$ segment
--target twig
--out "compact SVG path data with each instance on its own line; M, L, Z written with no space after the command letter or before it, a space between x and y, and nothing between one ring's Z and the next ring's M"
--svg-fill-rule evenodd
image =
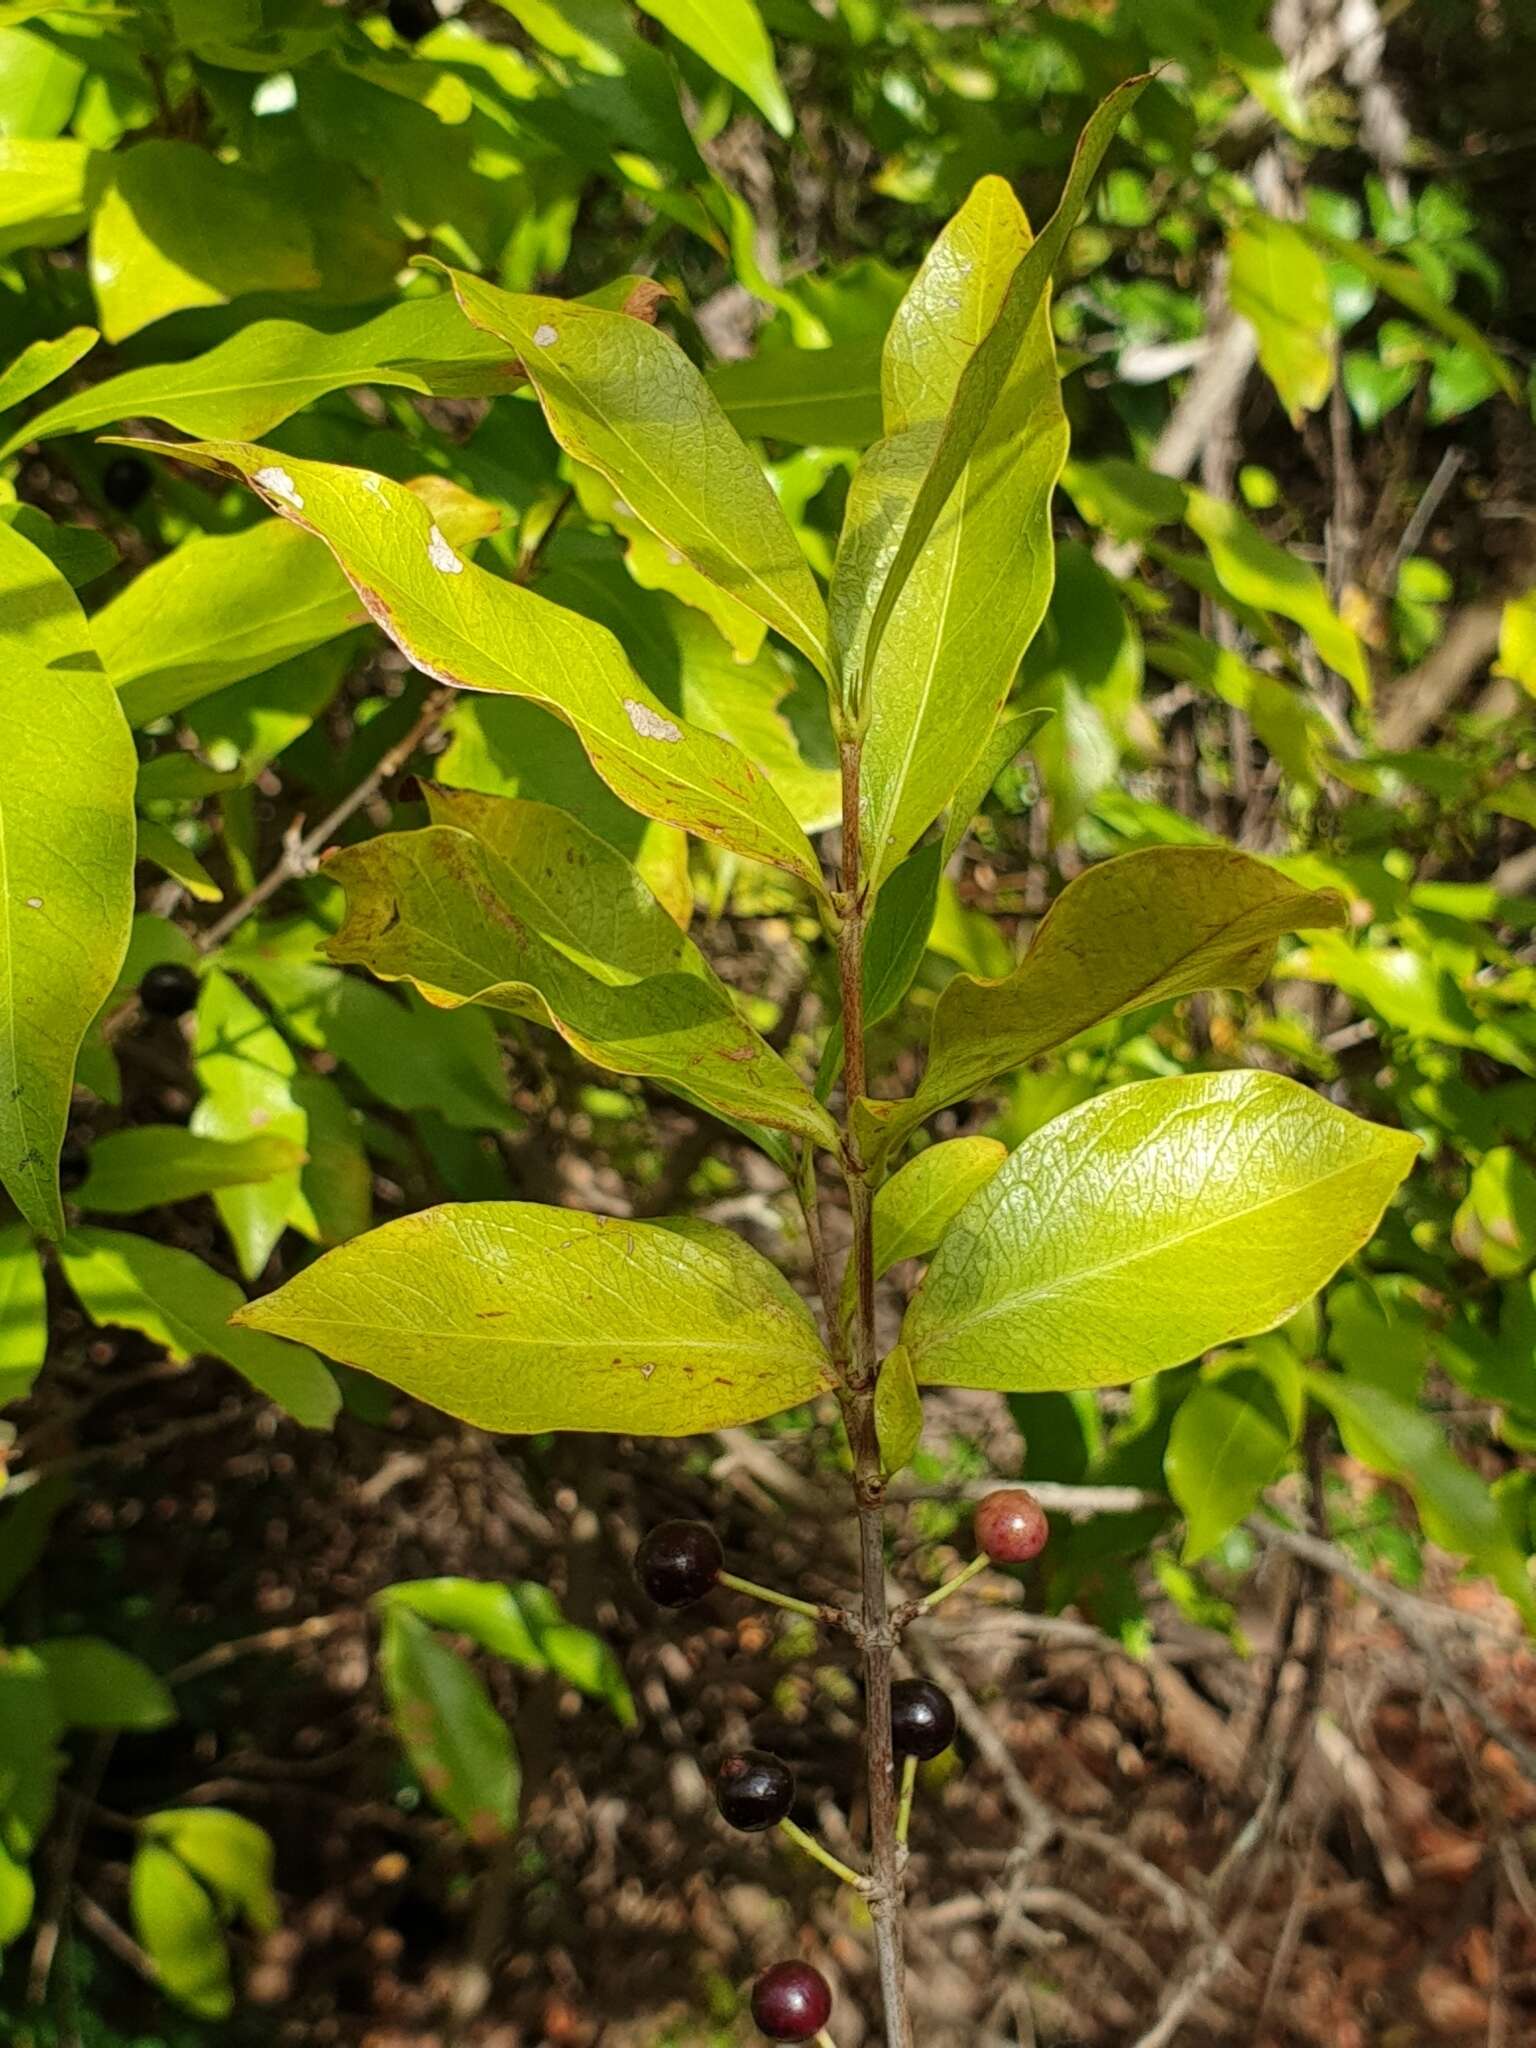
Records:
M85 1892L77 1887L73 1892L71 1901L74 1912L95 1937L132 1971L152 1986L160 1988L160 1980L152 1960L111 1917Z
M147 1433L112 1444L97 1446L33 1466L11 1477L0 1496L8 1500L53 1476L72 1473L104 1463L124 1463L143 1458L184 1439L204 1434L247 1420L257 1411L252 1405L232 1405L217 1412L180 1419Z
M276 1627L254 1635L218 1644L186 1661L166 1674L166 1683L173 1686L183 1684L223 1668L249 1655L278 1652L307 1642L320 1640L346 1626L362 1623L364 1617L360 1609L348 1608L310 1618L300 1623Z
M1416 551L1439 507L1468 457L1463 445L1455 443L1445 451L1430 481L1401 534L1389 562L1382 585L1389 593L1395 589L1397 575L1404 561Z

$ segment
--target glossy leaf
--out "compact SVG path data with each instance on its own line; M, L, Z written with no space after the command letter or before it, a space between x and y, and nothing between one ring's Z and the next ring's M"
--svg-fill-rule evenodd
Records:
M42 1263L25 1224L0 1225L0 1408L25 1396L47 1355L48 1337L45 1284Z
M304 1150L289 1137L266 1131L228 1142L172 1125L144 1125L106 1133L92 1144L88 1176L73 1198L79 1207L100 1213L127 1214L188 1199L222 1188L259 1183L281 1173L291 1173L303 1164Z
M1116 1089L1057 1118L1026 1140L951 1225L907 1314L903 1334L918 1381L1029 1392L1123 1383L1183 1362L1216 1345L1276 1327L1368 1239L1419 1147L1416 1138L1359 1121L1291 1081L1265 1073L1234 1072L1154 1081Z
M0 374L0 411L5 411L29 398L62 375L93 348L99 337L95 328L79 325L56 338L35 341L22 350ZM8 444L0 456L9 451Z
M737 749L673 715L636 676L618 642L600 626L461 559L435 531L425 507L404 487L368 472L306 462L236 443L166 445L161 451L250 483L273 509L326 541L368 609L420 670L465 688L498 691L540 702L574 726L596 770L632 808L791 871L820 889L820 872L806 837L762 774ZM647 334L653 331L621 316L605 316Z
M977 1135L940 1142L919 1153L878 1189L873 1204L873 1265L876 1279L902 1260L925 1257L939 1244L949 1225L974 1194L994 1176L1007 1158L1007 1149L999 1140ZM843 1279L842 1297L845 1310L851 1300L856 1279L851 1259Z
M836 1130L800 1079L742 1019L730 994L622 856L566 814L541 805L444 792L434 799L435 814L453 822L369 841L333 856L327 868L347 893L347 918L330 945L332 957L390 979L408 979L444 1008L477 1001L549 1024L592 1061L620 1072L647 1074L729 1116L796 1132L833 1145Z
M1318 253L1297 226L1256 212L1245 217L1228 237L1228 288L1232 309L1251 324L1257 336L1259 361L1295 425L1323 404L1333 384L1335 335L1327 269Z
M518 352L560 446L604 475L637 517L704 576L718 585L826 672L826 623L822 598L768 481L701 376L672 338L645 321L567 301L507 293L464 272L448 273L468 318Z
M1186 1517L1184 1562L1195 1562L1210 1552L1256 1505L1265 1487L1276 1477L1290 1450L1291 1434L1271 1383L1261 1371L1238 1370L1198 1382L1177 1408L1163 1460L1169 1489Z
M163 1844L206 1885L228 1917L241 1917L256 1935L271 1934L279 1923L279 1908L273 1884L274 1844L265 1829L241 1815L215 1807L164 1809L147 1816L142 1825L145 1838Z
M517 1826L522 1779L510 1732L471 1667L407 1607L397 1604L386 1607L378 1665L395 1727L414 1771L432 1800L477 1845L488 1846L511 1835Z
M775 67L771 43L754 0L636 0L641 9L702 58L706 64L739 87L781 136L788 137L794 130L794 117Z
M45 1668L61 1720L71 1727L101 1730L155 1730L169 1725L178 1718L175 1703L163 1681L141 1659L98 1637L78 1636L39 1641L31 1646Z
M987 177L940 236L896 314L886 341L883 375L886 438L871 451L853 480L829 601L833 636L844 672L844 703L868 702L861 766L861 832L864 874L874 890L949 801L992 729L1026 647L1045 611L1052 577L1050 502L1068 445L1046 295L1040 296L973 442L968 460L890 616L877 662L870 668L860 650L885 582L882 571L900 546L904 514L924 484L951 406L996 321L1031 242L1027 220L1005 182Z
M963 974L946 986L935 1009L927 1070L913 1102L869 1109L891 1141L940 1108L1122 1012L1212 987L1256 988L1272 970L1278 938L1295 927L1340 924L1346 915L1343 899L1331 891L1306 891L1263 862L1231 849L1166 847L1130 853L1087 870L1053 903L1021 965L1000 980L982 981Z
M10 993L0 1013L0 1180L35 1231L57 1238L64 1228L56 1175L77 1056L97 1010L114 985L127 942L133 909L135 749L108 679L99 672L77 601L59 572L12 529L0 523L0 711L9 737L0 755L0 981Z
M0 136L0 257L26 247L53 247L75 240L85 228L100 189L105 160L85 143L71 138L34 140Z
M157 1841L142 1841L130 1868L130 1901L135 1934L167 1995L200 2018L223 2021L235 2008L226 1943L212 1899L182 1861Z
M1138 77L1119 86L1097 107L1080 137L1058 208L1014 271L993 322L963 367L897 544L882 577L861 648L843 676L844 703L852 711L864 705L867 677L877 672L879 648L905 586L981 440L1065 250L1095 174L1122 118L1137 101L1148 80Z
M334 1379L314 1353L256 1330L231 1327L230 1318L246 1304L238 1286L188 1252L134 1235L85 1226L71 1233L59 1252L65 1278L92 1320L100 1325L134 1328L162 1346L175 1362L207 1354L223 1360L306 1427L330 1427L341 1401Z
M395 1221L327 1254L274 1293L239 1311L242 1324L293 1336L483 1428L522 1433L554 1429L685 1435L763 1418L809 1399L828 1384L828 1361L806 1306L771 1265L728 1231L696 1222L635 1223L523 1202L449 1205Z

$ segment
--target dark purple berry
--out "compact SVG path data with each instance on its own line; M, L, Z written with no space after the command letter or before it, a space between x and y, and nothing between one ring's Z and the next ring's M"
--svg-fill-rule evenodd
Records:
M675 1519L656 1526L643 1538L636 1555L636 1571L641 1585L652 1600L663 1607L680 1608L702 1598L715 1584L723 1564L723 1552L718 1537L705 1523Z
M763 1751L749 1750L727 1754L715 1774L715 1798L721 1815L732 1827L745 1832L760 1832L775 1826L790 1813L796 1787L792 1772L781 1760Z
M80 1187L85 1180L89 1170L89 1149L77 1139L66 1139L61 1149L59 1161L59 1184L62 1191L68 1193Z
M808 1963L790 1960L773 1964L760 1975L754 1986L751 2005L753 2019L762 2034L771 2040L795 2042L810 2041L827 2024L832 2008L831 1990L822 1974Z
M897 1756L912 1756L925 1761L940 1755L953 1741L956 1728L954 1709L946 1694L935 1684L925 1679L897 1680L892 1687L892 1725L893 1745Z
M1046 1514L1034 1496L1025 1489L1002 1489L985 1496L976 1510L973 1526L978 1548L995 1563L1015 1565L1031 1562L1044 1548L1050 1531Z
M404 40L411 43L419 41L438 25L440 18L431 0L389 0L387 15L393 30Z
M110 460L101 474L101 493L108 503L119 511L128 512L134 509L148 493L152 482L150 467L141 459L128 454Z
M147 970L139 986L139 998L144 1011L159 1017L177 1018L191 1010L197 1002L200 982L192 969L180 963L162 962L152 966Z

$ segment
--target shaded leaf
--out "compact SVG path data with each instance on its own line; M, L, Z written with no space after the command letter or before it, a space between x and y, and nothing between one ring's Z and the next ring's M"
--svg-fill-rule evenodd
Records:
M379 1667L395 1728L415 1773L434 1803L457 1823L470 1840L484 1847L512 1834L517 1825L522 1779L510 1732L472 1669L407 1607L397 1604L385 1608Z
M272 1934L279 1922L279 1908L273 1884L274 1846L266 1830L243 1816L217 1807L163 1809L146 1817L142 1825L145 1838L163 1844L209 1888L227 1917L241 1916L254 1934Z
M227 1949L216 1911L208 1893L176 1855L157 1842L146 1840L140 1844L130 1870L130 1902L135 1933L168 1996L199 2017L217 2021L228 2017L235 2007Z
M175 1703L163 1681L142 1660L98 1637L78 1636L36 1642L30 1646L44 1665L61 1720L72 1727L102 1730L152 1730L168 1726L178 1718Z
M267 1131L228 1142L171 1125L146 1125L106 1133L92 1143L88 1177L73 1198L81 1208L102 1213L131 1214L163 1204L178 1202L221 1188L263 1181L279 1173L290 1173L303 1163L303 1149L290 1138Z
M881 1364L875 1395L875 1418L882 1468L887 1478L910 1465L920 1442L923 1424L921 1399L905 1347L897 1346Z
M41 1261L25 1224L0 1225L0 1407L25 1397L47 1356L48 1328L44 1274Z
M1291 1446L1291 1433L1271 1383L1260 1371L1238 1370L1198 1382L1177 1408L1163 1460L1170 1491L1186 1517L1185 1562L1195 1562L1213 1549L1256 1505L1262 1493L1283 1465Z

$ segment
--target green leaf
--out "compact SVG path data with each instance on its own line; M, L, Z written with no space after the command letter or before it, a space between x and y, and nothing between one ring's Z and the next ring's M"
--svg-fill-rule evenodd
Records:
M185 361L153 364L120 373L68 398L22 425L0 452L0 458L29 443L82 432L127 418L154 418L199 438L251 440L330 392L364 384L443 396L494 396L523 382L523 374L502 343L471 326L449 293L407 301L355 327L329 334L289 320L260 320L243 327L217 346ZM14 403L0 383L0 403Z
M0 411L8 410L32 396L62 375L93 348L99 337L96 329L78 325L55 339L41 339L29 344L0 374ZM23 433L31 439L31 428L24 428ZM0 455L10 452L9 445Z
M1039 296L971 444L969 458L890 615L878 660L871 667L860 650L885 585L884 571L901 543L903 514L924 486L951 408L996 323L1032 239L1025 216L1004 180L986 177L940 236L898 310L886 341L883 379L886 437L869 452L852 483L828 604L848 707L868 702L861 766L861 836L867 885L875 890L951 798L985 742L1048 600L1052 575L1050 502L1068 446L1046 294Z
M67 52L38 36L9 27L0 28L0 136L45 138L57 136L70 120L85 67Z
M426 509L408 489L369 472L307 462L241 444L142 444L248 482L279 512L325 540L370 611L420 670L460 686L532 698L574 726L597 772L635 809L797 874L820 891L820 870L804 834L761 772L734 747L674 716L636 676L617 640L600 626L463 560L436 534ZM650 334L642 323L622 319L621 324Z
M1001 719L955 791L945 823L940 860L941 869L946 869L981 811L998 778L1028 746L1037 733L1053 718L1050 707L1039 707Z
M1506 602L1501 616L1497 671L1517 682L1530 695L1536 698L1536 587Z
M1186 1517L1184 1561L1189 1564L1208 1554L1253 1508L1284 1462L1291 1448L1291 1433L1271 1383L1262 1372L1237 1369L1214 1379L1201 1379L1178 1407L1163 1460L1170 1492Z
M775 67L771 43L754 0L637 0L638 5L714 70L734 84L757 106L780 136L789 137L794 131L794 118Z
M268 179L186 142L147 139L111 158L112 180L92 219L89 264L102 334L114 344L171 313L198 306L221 305L249 293L311 290L322 283L311 235L301 216L274 192Z
M449 271L450 280L467 317L517 351L556 438L569 455L601 472L640 520L692 565L827 672L825 611L819 590L767 479L695 367L672 339L650 323L575 302L507 293L466 273Z
M240 1915L257 1936L273 1933L281 1917L273 1884L274 1846L265 1829L240 1815L214 1806L183 1809L163 1809L144 1818L141 1831L148 1840L162 1844L209 1888L226 1916Z
M935 1111L1122 1012L1212 987L1256 988L1272 970L1278 938L1290 929L1343 922L1346 905L1333 891L1304 891L1267 864L1229 848L1152 847L1091 867L1067 887L1040 925L1025 958L1013 972L994 982L959 975L946 986L935 1009L927 1072L911 1103L868 1106L868 1114L890 1144Z
M1437 1419L1377 1387L1313 1370L1306 1375L1307 1390L1338 1422L1351 1456L1405 1486L1413 1498L1428 1537L1443 1549L1467 1558L1473 1569L1490 1577L1521 1612L1529 1628L1536 1629L1536 1598L1524 1553L1512 1542L1498 1505L1481 1476L1461 1462L1450 1447Z
M434 814L450 823L370 840L333 856L326 869L346 890L347 916L328 949L338 962L363 964L384 979L409 979L432 1001L449 1008L477 1001L549 1024L595 1064L654 1078L727 1116L798 1132L830 1147L837 1139L831 1120L791 1069L742 1019L728 991L622 856L567 815L544 805L444 791L433 796Z
M0 1407L25 1397L47 1356L48 1332L45 1285L42 1264L25 1224L0 1225Z
M1335 235L1313 222L1301 222L1297 229L1325 254L1354 268L1440 334L1479 357L1498 388L1518 403L1521 395L1518 382L1509 366L1474 325L1437 297L1418 268L1379 256L1358 242Z
M882 433L880 341L862 338L823 349L767 349L748 359L716 365L708 373L708 385L738 433L748 439L770 439L796 446L864 448Z
M147 1125L110 1132L97 1139L90 1149L90 1171L73 1200L85 1210L111 1214L130 1214L161 1205L188 1200L216 1189L263 1182L278 1174L293 1173L304 1161L303 1149L290 1138L270 1131L227 1142L172 1125Z
M74 593L42 555L8 526L0 523L0 715L9 736L0 758L0 978L10 994L0 1011L0 1180L35 1231L56 1238L65 1228L56 1177L77 1055L93 1017L112 988L127 945L133 904L135 754L130 734L107 678L98 672Z
M908 1466L917 1452L924 1422L921 1399L905 1347L897 1346L881 1364L875 1392L875 1421L883 1472L888 1478Z
M212 969L204 977L197 1010L194 1067L203 1092L190 1118L193 1135L232 1144L257 1136L283 1138L302 1156L307 1150L307 1122L292 1093L298 1065L284 1038L228 975ZM215 1205L234 1245L242 1276L251 1281L261 1273L285 1228L293 1221L312 1233L314 1224L302 1200L300 1167L298 1161L259 1180L227 1185L215 1192Z
M1327 267L1299 227L1258 212L1246 216L1228 237L1228 291L1233 310L1251 323L1258 338L1259 361L1295 425L1324 403L1333 384L1335 333Z
M103 663L116 686L129 723L141 727L335 638L367 617L364 607L327 552L295 527L273 519L232 535L195 537L147 567L94 616L92 624Z
M775 1268L726 1230L690 1222L634 1223L523 1202L449 1205L395 1221L323 1256L276 1292L240 1311L243 1324L296 1336L482 1428L519 1433L557 1429L685 1436L758 1419L811 1399L830 1383L827 1359L809 1312Z
M238 1286L190 1253L134 1235L85 1226L71 1234L59 1251L65 1278L94 1323L138 1329L178 1362L207 1354L223 1360L306 1427L329 1428L341 1403L333 1377L311 1352L258 1331L230 1327L231 1316L246 1305Z
M924 1257L938 1245L952 1221L974 1194L996 1174L1007 1158L1007 1147L993 1138L977 1136L939 1142L916 1156L878 1189L873 1204L873 1260L876 1279L902 1260ZM845 1312L852 1300L857 1278L852 1258L843 1278L842 1301Z
M138 1658L98 1637L81 1636L40 1641L30 1645L46 1670L60 1718L68 1726L86 1729L148 1731L168 1726L178 1718L174 1700L162 1680Z
M107 160L84 143L73 139L19 139L0 136L0 258L27 247L52 247L71 242L83 232L96 201Z
M488 1846L513 1834L517 1824L522 1779L509 1730L471 1668L406 1607L396 1604L385 1609L379 1666L394 1725L412 1767L431 1799L477 1845Z
M14 1858L0 1836L0 1952L23 1933L30 1923L35 1901L35 1888L29 1871L25 1865Z
M96 580L119 561L118 551L107 535L95 529L79 526L60 525L30 505L19 503L0 506L0 518L42 553L73 589L81 589Z
M1414 1137L1361 1122L1289 1080L1263 1073L1233 1072L1146 1082L1115 1089L1062 1115L1026 1140L952 1223L907 1314L902 1332L919 1382L1036 1391L1124 1383L1178 1364L1214 1346L1278 1326L1366 1242L1419 1147Z
M876 672L880 645L905 586L974 453L1010 375L1084 205L1089 187L1119 124L1149 82L1142 76L1122 83L1094 111L1080 137L1057 211L1016 267L993 323L965 364L895 550L884 573L859 655L844 677L844 701L851 710L863 707L866 677Z
M611 1705L624 1727L636 1725L634 1704L616 1659L598 1637L567 1622L545 1587L531 1582L509 1584L461 1577L396 1583L374 1597L381 1610L400 1603L437 1628L468 1636L484 1649L532 1672L555 1672L592 1697Z
M200 2018L222 2020L230 2016L235 2004L226 1945L212 1899L179 1858L155 1841L143 1841L130 1869L130 1902L135 1932L168 1996Z

